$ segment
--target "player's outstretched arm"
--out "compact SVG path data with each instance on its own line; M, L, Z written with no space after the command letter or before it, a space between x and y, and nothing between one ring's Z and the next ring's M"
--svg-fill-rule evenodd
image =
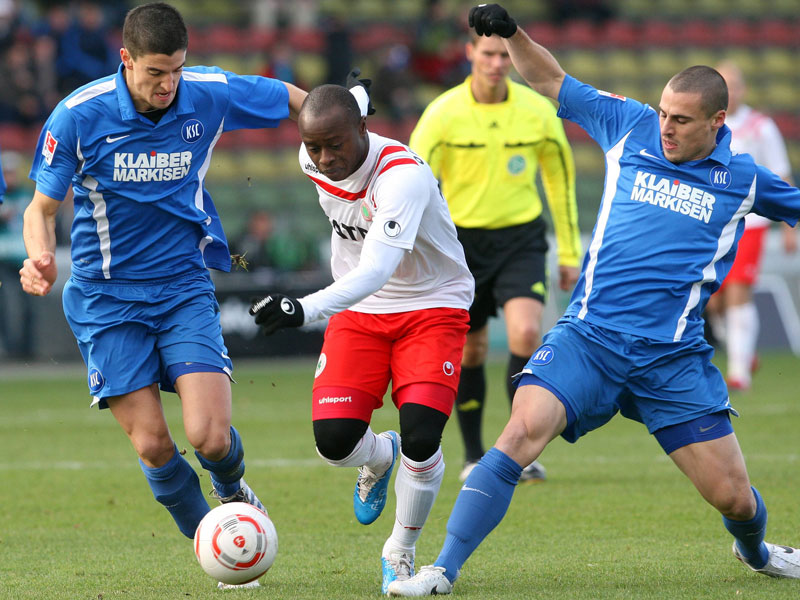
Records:
M557 99L565 74L559 63L547 49L533 41L516 23L503 7L497 4L483 4L472 8L469 14L469 25L480 35L490 36L494 34L501 36L508 50L515 68L531 87L539 93L553 99Z
M289 116L292 120L297 121L301 106L307 95L307 92L290 83L283 82L289 93L289 106L290 114Z
M44 296L50 292L57 277L57 270L55 258L56 239L55 230L57 212L61 205L59 201L43 194L37 190L24 214L23 229L23 237L29 258L23 262L23 266L20 270L20 282L23 289L27 294Z

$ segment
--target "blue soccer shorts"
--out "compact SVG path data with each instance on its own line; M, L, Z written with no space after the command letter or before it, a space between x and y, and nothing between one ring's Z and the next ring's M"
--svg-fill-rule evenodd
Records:
M685 342L661 342L602 328L578 319L565 317L544 336L542 344L525 366L519 385L539 385L553 392L567 408L568 424L561 436L572 443L583 435L605 424L618 412L628 418L645 424L651 433L721 412L737 414L730 405L727 390L721 373L711 362L713 348L702 339ZM666 451L668 446L659 438ZM714 433L724 431L721 426ZM703 439L714 439L710 434Z
M180 275L167 280L112 282L85 280L74 276L65 284L62 301L66 318L75 336L88 371L88 384L90 392L102 409L108 407L103 398L121 395L157 383L166 391L174 392L174 378L183 373L196 371L198 362L202 371L219 371L231 375L232 364L223 341L218 306L214 293L214 286L207 271L203 270Z

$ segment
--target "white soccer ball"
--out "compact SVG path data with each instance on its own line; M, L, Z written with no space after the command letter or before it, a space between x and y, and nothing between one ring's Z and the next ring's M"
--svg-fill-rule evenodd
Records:
M258 579L273 565L278 549L277 532L272 522L265 512L247 503L231 502L215 507L202 519L195 533L194 540L195 554L203 570L216 580L228 584L242 584Z

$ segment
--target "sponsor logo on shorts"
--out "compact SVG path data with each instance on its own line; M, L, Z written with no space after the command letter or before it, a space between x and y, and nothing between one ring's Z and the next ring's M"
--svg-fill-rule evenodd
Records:
M731 173L728 168L718 165L711 169L709 175L709 180L713 187L720 189L724 189L728 188L731 182Z
M443 364L443 370L444 374L448 376L452 376L454 374L455 370L453 363L449 361L445 361Z
M545 365L551 362L554 356L554 352L551 346L541 346L533 355L530 362L535 365Z
M317 363L314 377L316 378L322 373L325 368L327 359L325 354L321 353Z
M204 132L204 128L201 122L196 119L189 119L181 126L181 135L183 140L188 143L194 143L202 137Z
M515 175L522 173L525 169L526 163L525 159L520 155L513 155L509 160L507 164L507 168L510 174Z
M337 397L323 397L318 400L318 404L329 404L348 403L352 403L352 396L341 396Z
M88 385L90 392L94 395L98 393L104 386L105 380L101 372L95 368L91 368L88 374Z

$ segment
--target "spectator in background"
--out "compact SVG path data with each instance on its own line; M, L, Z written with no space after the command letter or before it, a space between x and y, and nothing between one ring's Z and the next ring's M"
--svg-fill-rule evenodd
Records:
M302 87L304 86L298 84L295 67L295 56L294 51L290 44L279 38L275 43L271 49L265 56L265 64L259 74L263 76L278 79Z
M252 212L248 217L245 230L231 245L232 253L244 257L248 271L254 272L266 270L277 272L289 272L319 267L314 244L295 231L290 232L285 228L277 227L275 217L264 209Z
M756 348L759 329L759 318L753 298L753 288L758 276L764 240L771 223L770 219L751 213L745 217L745 231L740 240L735 260L731 269L719 290L711 297L707 306L707 317L716 341L724 341L727 353L727 388L734 390L748 390L751 384L752 374L757 364ZM792 172L785 144L776 124L770 117L753 109L744 103L746 88L742 71L734 62L726 61L716 67L728 85L729 101L726 123L732 131L731 150L752 155L756 163L763 165L794 186ZM795 229L782 222L783 244L786 253L794 253L798 249Z
M27 256L22 236L23 214L30 197L30 191L19 185L20 181L21 156L15 152L4 152L0 157L1 168L0 173L0 344L7 358L22 359L31 357L33 352L33 307L18 282L18 273L23 261Z
M412 50L412 63L415 74L424 82L446 86L454 85L462 80L465 74L461 68L465 66L462 44L458 41L463 33L441 0L426 0L426 8L417 25L415 37L416 42Z
M115 47L110 44L109 37L110 33L106 25L102 5L90 0L83 0L78 3L76 13L71 15L69 5L55 4L48 9L45 20L37 29L38 33L51 38L56 45L55 60L59 92L62 97L84 84L114 71L119 63Z
M411 55L410 50L405 44L395 43L384 48L381 54L381 61L377 71L375 89L371 96L375 104L385 111L394 122L401 122L407 117L418 114L419 110L414 95L415 79L411 71L410 59Z
M325 55L327 65L325 79L325 83L340 84L346 80L354 60L351 33L346 23L337 16L330 16L323 21L323 28L325 32Z

